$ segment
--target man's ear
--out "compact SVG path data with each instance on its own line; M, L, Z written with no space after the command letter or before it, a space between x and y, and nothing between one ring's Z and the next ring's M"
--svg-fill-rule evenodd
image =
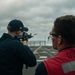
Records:
M59 45L62 44L62 37L60 36L58 36L58 43Z

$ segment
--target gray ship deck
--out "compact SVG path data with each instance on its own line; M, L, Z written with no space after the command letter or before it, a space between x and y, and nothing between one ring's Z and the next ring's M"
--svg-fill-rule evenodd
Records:
M32 46L30 47L34 54L35 54L37 61L37 65L36 66L32 68L33 67L30 68L29 66L27 70L25 67L25 64L23 70L23 75L34 75L35 74L35 70L38 64L44 60L45 60L52 57L56 54L57 54L57 50L55 50L51 47L53 46Z

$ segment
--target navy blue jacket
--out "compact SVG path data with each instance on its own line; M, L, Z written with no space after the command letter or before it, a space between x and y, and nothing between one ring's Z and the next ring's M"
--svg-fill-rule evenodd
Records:
M4 33L0 39L0 75L22 75L22 72L23 64L27 65L29 67L34 67L36 64L36 60L35 56L28 46L24 46L20 41L12 37L8 34Z

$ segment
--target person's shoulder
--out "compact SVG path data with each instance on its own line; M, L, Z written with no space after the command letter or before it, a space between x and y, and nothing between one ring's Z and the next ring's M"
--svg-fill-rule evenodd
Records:
M41 68L43 68L45 66L43 62L41 62L41 64L40 62L38 66Z
M22 43L18 40L12 40L11 39L10 44L18 46L16 45L22 45Z
M20 43L20 41L18 40L13 40L10 42L15 43Z
M37 74L42 75L48 75L44 64L42 61L38 66L37 66L35 75L39 75Z

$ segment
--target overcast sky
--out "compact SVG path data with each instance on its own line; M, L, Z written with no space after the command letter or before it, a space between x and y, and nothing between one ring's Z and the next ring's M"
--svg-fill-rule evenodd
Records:
M36 33L38 34L34 36L31 40L39 40L43 39L41 40L46 40L46 39L48 36L50 31L51 31L53 24L54 20L58 17L62 15L75 15L75 0L0 0L0 36L5 32L7 32L7 29L6 28L10 20L11 21L13 19L17 19L22 21L24 25L25 26L29 28L29 29L28 33L32 33L32 35L36 34Z

